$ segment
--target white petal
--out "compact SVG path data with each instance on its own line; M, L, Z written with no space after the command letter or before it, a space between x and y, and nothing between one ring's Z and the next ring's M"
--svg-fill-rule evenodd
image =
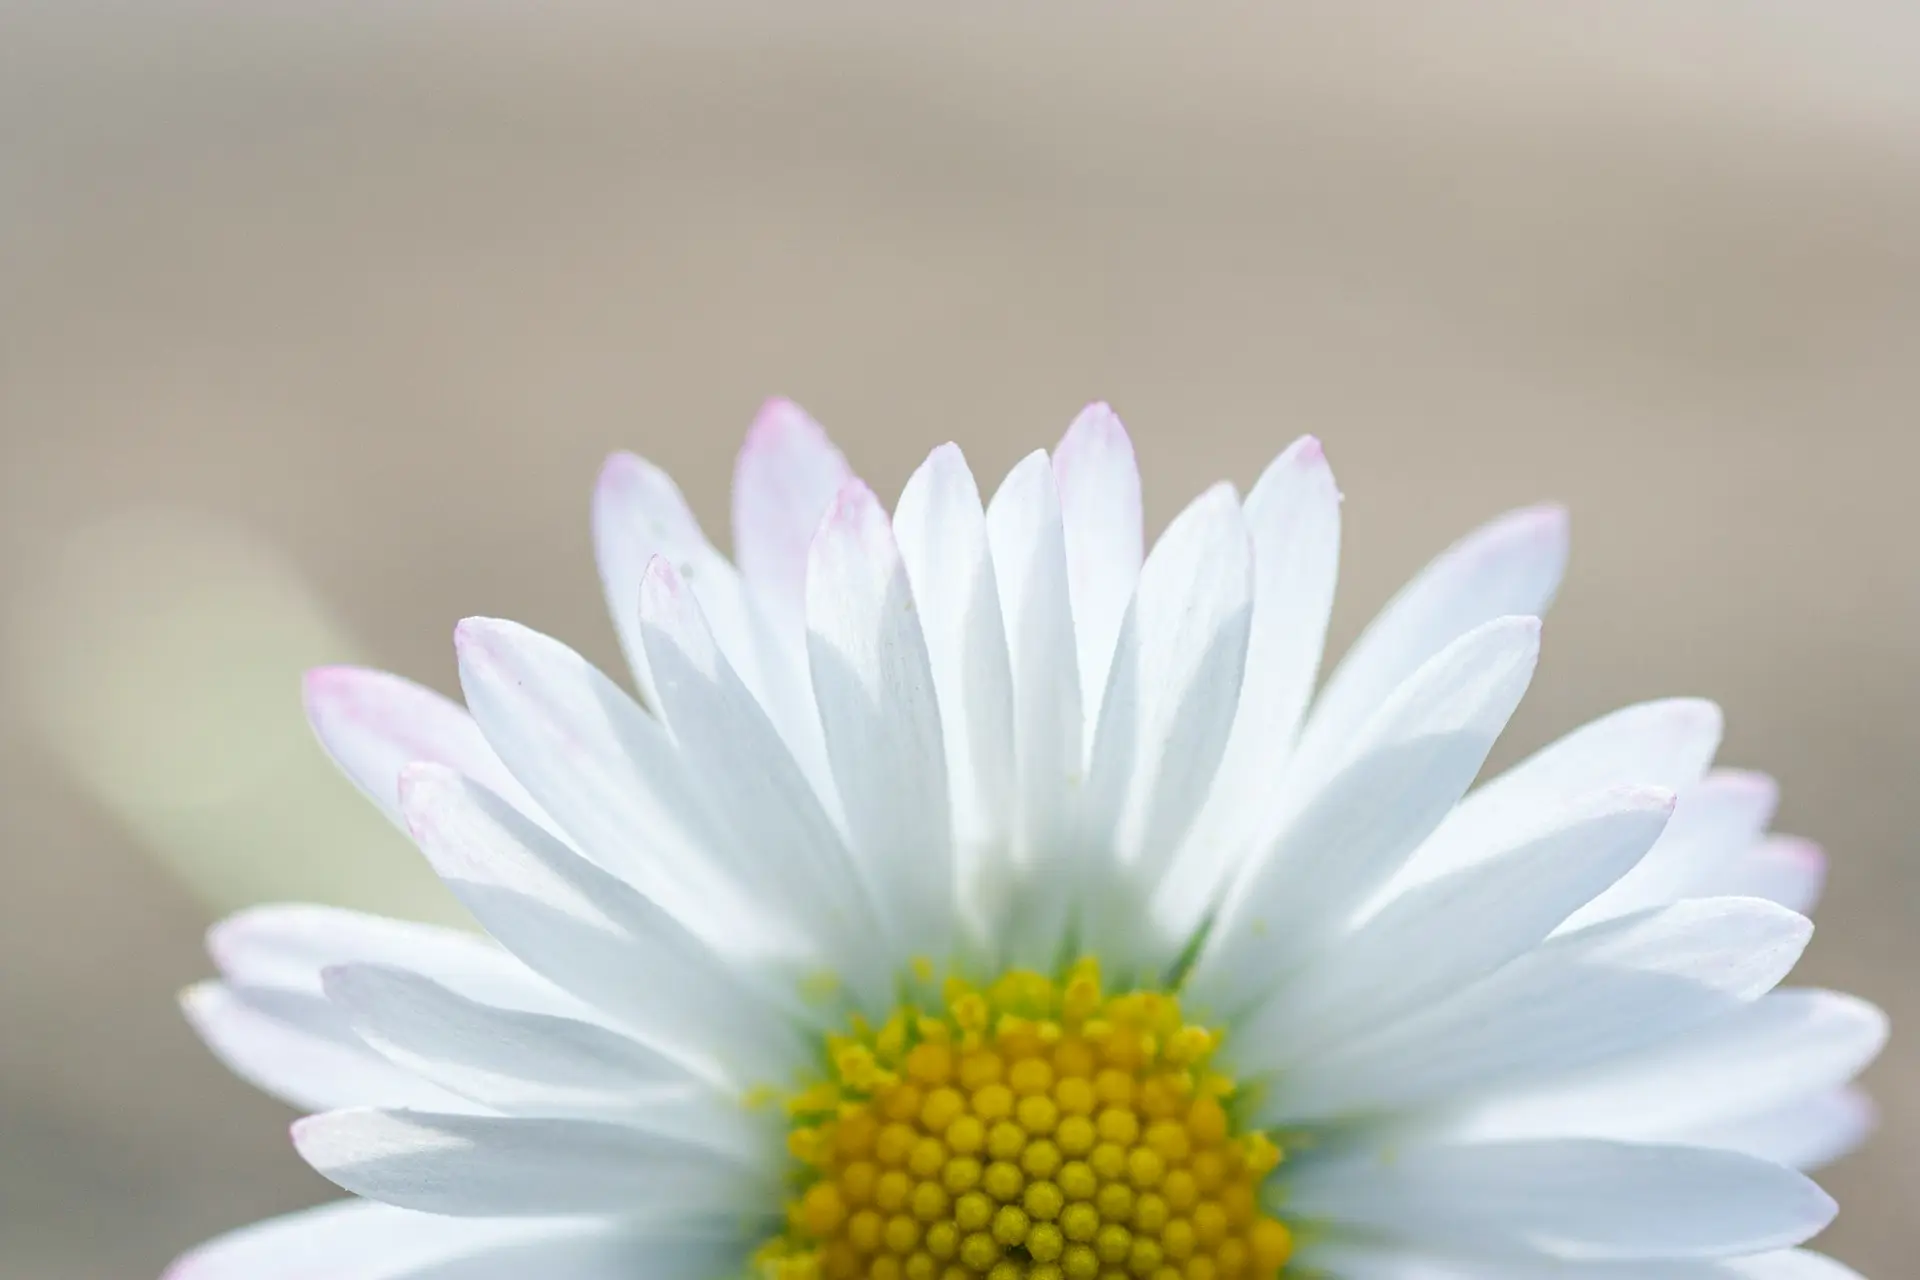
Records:
M1266 1075L1326 1046L1426 1007L1490 973L1544 940L1567 916L1631 868L1659 836L1673 808L1673 793L1651 788L1621 788L1571 807L1530 839L1397 898L1282 989L1236 1031L1228 1050L1248 1075Z
M1309 1061L1278 1077L1257 1110L1262 1123L1297 1122L1350 1114L1395 1111L1549 1081L1652 1047L1721 1016L1769 991L1795 964L1812 931L1806 919L1769 903L1746 899L1709 899L1684 902L1560 935L1443 1003Z
M1866 1140L1877 1123L1877 1110L1868 1095L1850 1088L1829 1091L1782 1105L1765 1112L1679 1134L1680 1140L1744 1153L1802 1170L1817 1170L1851 1153Z
M894 933L898 962L913 954L946 956L954 924L952 831L940 713L930 663L913 595L886 513L869 489L856 479L841 491L815 538L808 574L808 626L813 681L830 762L854 850L877 894L882 924Z
M771 999L759 994L750 975L722 958L671 916L633 888L593 866L472 782L437 766L420 765L403 774L403 807L410 829L444 881L492 934L536 971L632 1030L650 1045L717 1070L724 1065L779 1074L803 1053L796 1035Z
M1340 496L1318 440L1306 436L1289 447L1267 468L1245 502L1244 514L1253 548L1254 599L1247 657L1234 726L1210 794L1176 864L1176 872L1163 883L1157 906L1177 937L1190 933L1212 901L1222 876L1253 839L1272 830L1278 820L1275 783L1289 756L1319 670L1337 575L1340 534Z
M205 982L189 988L180 999L190 1024L227 1068L260 1090L300 1110L311 1111L349 1105L371 1105L465 1109L467 1103L388 1062L357 1039L343 1017L319 997L278 989Z
M975 482L958 447L950 444L936 449L907 482L895 511L894 530L919 612L939 701L963 885L974 887L971 864L983 858L1001 856L1010 836L1014 789L1013 690L1006 636L986 533L985 515Z
M885 936L876 917L872 891L841 833L770 720L714 644L697 605L665 561L655 559L642 585L642 616L645 641L667 721L686 764L751 869L742 876L760 898L778 903L821 954L846 966L838 975L872 998L890 991Z
M724 651L749 685L764 697L755 610L738 570L710 544L677 486L663 470L630 453L615 453L604 464L593 500L593 537L601 578L618 637L644 698L657 707L640 632L639 611L640 582L647 564L656 554L667 558L694 591Z
M1680 793L1696 783L1709 765L1721 739L1722 717L1715 704L1697 699L1669 699L1630 706L1597 719L1568 734L1472 792L1417 853L1388 891L1389 895L1468 864L1511 841L1514 832L1534 828L1543 817L1586 795L1619 786L1654 786Z
M1536 1091L1492 1099L1460 1131L1479 1140L1559 1135L1656 1140L1688 1140L1709 1126L1732 1123L1848 1083L1878 1054L1888 1036L1886 1015L1863 1000L1834 992L1811 990L1779 990L1631 1059Z
M803 633L808 549L823 516L852 471L820 426L795 403L778 398L765 403L751 428L736 462L733 487L734 554L742 572L764 603L775 625L798 646Z
M1658 844L1635 870L1569 922L1570 928L1687 897L1713 896L1712 883L1760 839L1778 804L1778 786L1769 776L1744 771L1716 770L1696 785L1680 793L1674 819Z
M1152 871L1169 856L1205 795L1231 727L1244 666L1251 608L1251 549L1235 493L1221 484L1194 501L1169 526L1141 571L1138 591L1123 621L1092 751L1088 817L1092 831L1125 860Z
M538 812L531 799L497 757L477 724L462 706L429 689L390 673L351 667L323 667L308 672L303 685L307 718L325 749L342 771L397 824L401 824L397 801L398 773L406 764L422 759L455 768L531 812Z
M768 400L751 426L736 463L732 498L735 559L753 598L760 681L722 645L738 675L759 698L804 775L830 805L832 789L809 677L805 630L805 578L809 545L830 502L852 473L817 423L791 401ZM706 601L696 587L694 593L704 612ZM719 619L708 620L718 634Z
M389 1061L458 1095L507 1113L562 1115L617 1119L670 1093L701 1092L682 1066L672 1059L606 1027L569 1018L504 1009L469 1000L428 979L402 969L376 965L346 965L325 971L326 997L351 1023L355 1034Z
M413 1274L407 1280L548 1280L631 1280L642 1274L649 1280L711 1280L716 1276L745 1275L753 1242L720 1229L720 1224L699 1224L694 1236L672 1223L638 1225L615 1220L572 1220L573 1230L547 1239L509 1243Z
M1826 876L1826 856L1817 844L1797 837L1775 836L1751 846L1728 865L1695 887L1700 894L1754 896L1767 899L1804 914L1811 914L1820 899Z
M1083 729L1074 627L1060 509L1052 471L1044 452L1035 452L1011 471L987 507L987 532L1007 635L1014 692L1016 779L1014 847L1028 882L1013 905L1017 910L1001 934L1012 961L1031 964L1051 963L1064 935L1071 893L1078 885L1079 850L1073 844L1073 822L1083 778Z
M402 1280L431 1269L436 1280L445 1275L439 1267L505 1248L544 1241L563 1241L607 1230L594 1222L544 1220L529 1218L482 1220L418 1213L358 1199L337 1202L253 1224L200 1245L174 1262L162 1280ZM555 1280L571 1280L565 1273L548 1273Z
M1747 1280L1863 1280L1856 1271L1830 1258L1802 1250L1790 1250L1725 1263L1729 1274Z
M1340 751L1343 741L1361 729L1374 712L1411 673L1458 638L1496 617L1543 615L1557 590L1568 552L1566 512L1555 506L1519 510L1491 522L1448 549L1403 588L1365 631L1333 673L1308 718L1299 749L1302 761Z
M631 1213L637 1210L716 1216L778 1206L778 1172L702 1144L629 1126L582 1120L506 1118L362 1109L331 1112L297 1122L292 1131L296 1148L315 1170L350 1192L403 1208L468 1217Z
M1234 720L1246 657L1251 611L1251 549L1235 493L1222 484L1202 495L1174 520L1156 544L1140 575L1138 591L1121 628L1095 734L1086 799L1086 840L1119 864L1120 875L1099 872L1088 886L1086 934L1093 949L1110 956L1138 929L1132 898L1157 882L1207 795Z
M323 993L322 971L329 966L351 963L389 964L418 972L470 998L526 1011L578 1014L580 1006L489 939L479 934L318 905L268 905L244 909L209 930L208 949L220 971L237 985L282 989L319 998Z
M1090 721L1098 710L1116 640L1141 567L1144 547L1141 484L1132 444L1117 415L1103 402L1085 408L1070 426L1055 451L1052 464L1061 509L1083 702Z
M1497 1259L1438 1252L1420 1247L1399 1247L1337 1239L1321 1240L1303 1240L1296 1257L1308 1274L1336 1276L1341 1280L1733 1280L1747 1273L1734 1271L1723 1261L1570 1262L1547 1258Z
M1533 1254L1571 1260L1715 1258L1795 1245L1826 1226L1835 1205L1818 1187L1793 1170L1733 1153L1695 1148L1567 1140L1533 1143L1414 1147L1314 1166L1296 1176L1289 1188L1289 1209L1429 1247L1493 1255Z
M1197 1005L1225 1018L1244 1011L1328 934L1343 928L1359 905L1397 868L1466 790L1524 692L1538 658L1539 624L1535 618L1498 619L1461 638L1409 678L1356 740L1353 758L1291 818L1269 854L1253 862L1233 890L1194 968L1187 987Z
M462 684L477 718L498 750L581 852L636 886L717 943L758 936L779 918L757 908L751 891L753 871L711 811L700 802L700 791L664 728L603 674L562 643L511 622L470 617L459 624L455 634ZM745 930L738 926L742 916L756 923Z

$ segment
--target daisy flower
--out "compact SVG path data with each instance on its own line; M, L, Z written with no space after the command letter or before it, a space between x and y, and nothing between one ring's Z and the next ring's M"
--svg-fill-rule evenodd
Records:
M1823 859L1805 842L1767 834L1776 790L1765 776L1713 768L1721 715L1702 700L1656 700L1603 716L1475 788L1488 753L1527 688L1566 554L1566 517L1556 508L1519 510L1466 537L1407 584L1320 685L1339 538L1339 495L1318 441L1293 443L1243 497L1223 483L1198 496L1146 550L1135 456L1117 417L1096 404L983 499L957 447L935 449L889 513L797 406L771 402L753 426L735 471L732 562L708 542L671 479L633 455L609 461L593 501L599 569L639 699L558 641L503 620L467 619L455 631L464 708L390 674L328 668L307 682L309 717L332 758L408 834L488 936L302 905L249 909L211 933L220 978L187 993L189 1017L234 1071L309 1114L292 1131L301 1156L355 1198L238 1231L179 1260L174 1280L1590 1280L1833 1280L1853 1273L1799 1247L1835 1210L1805 1173L1861 1138L1869 1108L1849 1083L1883 1042L1881 1013L1836 992L1776 989L1806 945Z

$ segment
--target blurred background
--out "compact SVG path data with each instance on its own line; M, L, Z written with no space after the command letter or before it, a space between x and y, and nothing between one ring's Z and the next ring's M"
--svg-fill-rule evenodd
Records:
M1897 1037L1870 1079L1886 1114L1874 1145L1824 1176L1844 1206L1826 1247L1882 1280L1910 1266L1920 1165L1920 1065L1914 783L1920 740L1920 438L1920 8L1868 0L1050 5L707 2L700 5L0 3L0 1161L0 1274L42 1280L147 1277L204 1235L326 1195L286 1147L285 1113L224 1074L175 1012L176 990L208 971L199 936L216 914L255 899L310 896L431 916L449 910L408 849L332 773L300 721L297 673L317 661L371 661L452 690L451 624L464 614L510 615L618 666L587 543L587 498L601 457L630 446L668 467L719 536L734 445L763 396L800 398L888 498L931 445L958 438L985 479L1056 435L1087 399L1112 399L1136 436L1155 526L1214 477L1247 481L1295 434L1321 434L1349 499L1337 645L1428 555L1491 513L1548 496L1571 503L1576 550L1539 677L1500 760L1618 703L1676 691L1712 695L1730 712L1726 759L1782 778L1782 826L1827 844L1832 884L1801 980L1855 989L1891 1009Z

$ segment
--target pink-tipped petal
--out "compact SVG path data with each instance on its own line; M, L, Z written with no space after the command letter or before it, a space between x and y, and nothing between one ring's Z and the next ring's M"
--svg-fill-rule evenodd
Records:
M954 919L950 806L940 717L930 661L913 595L887 514L865 483L853 478L842 487L812 544L808 576L808 634L812 676L832 772L854 854L877 895L882 923L896 934L901 958L946 950Z
M638 603L640 579L650 558L665 555L696 583L706 610L737 665L746 664L749 680L757 679L751 611L739 573L710 544L677 486L663 470L632 454L618 452L607 459L595 489L592 520L595 552L608 604L622 646L645 700L656 703L639 633Z
M423 760L447 765L479 781L529 810L533 803L498 758L477 724L463 707L440 694L398 676L376 670L337 666L312 669L304 679L304 696L308 719L324 748L347 776L398 824L397 780L400 769L412 761Z
M805 579L809 546L827 508L852 472L819 424L792 401L775 398L765 404L752 424L735 466L733 496L734 551L741 570L772 615L776 625L799 636L805 613Z
M1591 794L1616 786L1649 785L1683 793L1696 786L1721 741L1722 717L1718 706L1702 699L1676 698L1637 704L1609 713L1567 734L1469 794L1419 851L1394 886L1401 890L1471 864L1493 849Z
M1729 876L1760 840L1778 804L1779 789L1772 777L1749 771L1720 769L1710 772L1695 786L1682 790L1673 822L1640 865L1568 922L1569 928L1689 897L1724 896Z
M1810 916L1821 898L1827 874L1827 857L1819 844L1796 836L1775 835L1749 847L1713 881L1712 892L1764 898Z

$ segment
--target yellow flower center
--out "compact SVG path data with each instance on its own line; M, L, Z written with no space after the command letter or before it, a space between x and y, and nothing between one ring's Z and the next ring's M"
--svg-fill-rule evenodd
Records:
M1061 978L1016 970L983 987L952 978L934 1007L903 1006L879 1027L856 1017L848 1035L829 1038L827 1077L786 1099L792 1123L787 1143L801 1170L783 1234L763 1247L757 1259L767 1280L1272 1280L1294 1248L1288 1228L1260 1208L1259 1187L1283 1156L1268 1134L1238 1131L1231 1118L1234 1084L1209 1067L1220 1035L1184 1020L1177 996L1148 991L1105 994L1096 962L1083 959Z

